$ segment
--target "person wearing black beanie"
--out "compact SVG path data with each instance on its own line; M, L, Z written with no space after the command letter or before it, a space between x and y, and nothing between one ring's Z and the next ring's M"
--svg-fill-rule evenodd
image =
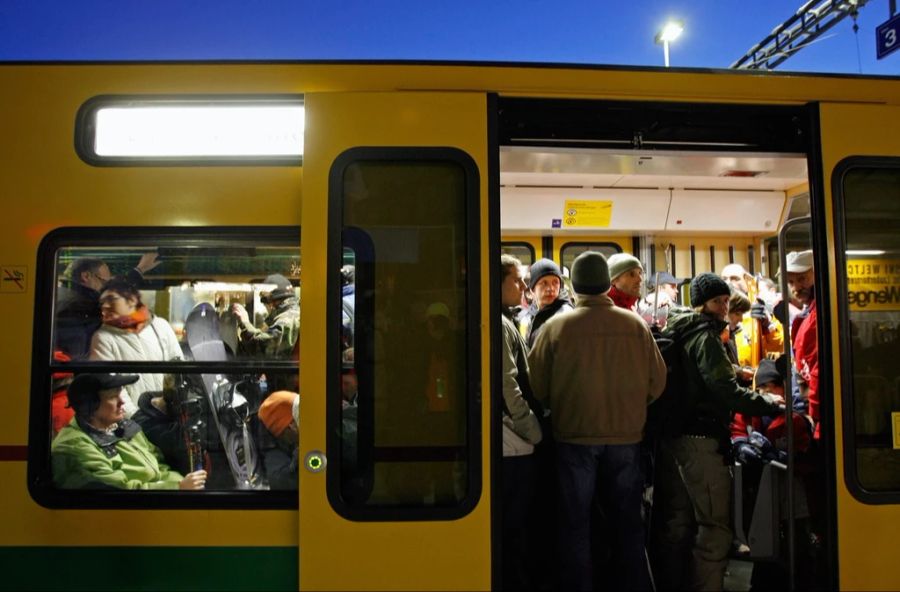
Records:
M530 271L529 289L533 292L534 298L531 309L520 319L528 348L532 347L536 338L544 323L556 315L566 313L572 310L572 306L568 299L562 295L562 273L559 267L554 261L545 258L537 261L531 266Z
M738 412L752 417L779 414L785 402L782 396L750 390L738 384L734 368L726 353L722 335L727 329L730 289L727 283L713 273L701 273L690 282L691 309L675 315L668 322L665 332L677 345L678 367L668 379L680 381L670 392L678 394L669 414L668 431L659 443L655 462L653 531L651 535L651 555L656 583L662 589L700 589L721 590L732 542L730 503L731 475L723 455L731 446L729 425L733 413ZM685 566L681 552L686 548L692 548L689 564Z

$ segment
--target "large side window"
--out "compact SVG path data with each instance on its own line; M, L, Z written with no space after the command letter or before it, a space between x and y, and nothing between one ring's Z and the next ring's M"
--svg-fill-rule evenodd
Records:
M523 265L528 266L532 265L536 260L534 248L530 243L514 241L516 242L505 242L501 243L501 254L507 254L516 257Z
M900 366L897 362L900 351L900 236L897 232L897 222L900 217L900 159L853 158L843 161L834 173L835 194L843 215L843 265L839 267L841 293L846 295L842 303L843 383L848 486L864 501L897 501L900 490Z
M332 235L342 242L330 245L329 310L329 388L328 493L333 507L351 519L437 519L458 517L474 506L480 491L480 338L478 304L478 175L476 166L465 154L453 149L365 149L353 149L340 156L331 169L330 187Z
M43 240L39 253L32 393L29 472L33 495L50 507L128 507L170 505L174 507L295 507L297 478L296 459L297 429L300 274L299 228L237 229L167 229L134 227L126 229L73 228L54 231Z
M570 270L573 263L576 258L583 253L589 251L600 252L607 258L622 251L621 247L617 243L603 242L567 242L561 247L560 252L561 265Z

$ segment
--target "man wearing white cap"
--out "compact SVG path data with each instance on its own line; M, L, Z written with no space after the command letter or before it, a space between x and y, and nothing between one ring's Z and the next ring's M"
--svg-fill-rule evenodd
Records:
M792 297L804 305L804 311L793 320L792 331L795 367L802 381L801 391L808 404L808 411L815 425L814 438L818 439L820 435L819 427L820 411L817 327L817 314L815 298L815 285L813 253L810 249L802 252L790 252L787 256L786 269L788 284Z

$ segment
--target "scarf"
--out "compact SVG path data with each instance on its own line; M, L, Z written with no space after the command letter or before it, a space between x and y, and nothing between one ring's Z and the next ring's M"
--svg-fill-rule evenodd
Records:
M105 322L105 324L133 333L138 333L151 321L151 314L148 308L142 304L134 311L128 315L118 317Z
M631 296L619 290L614 286L610 288L610 289L608 294L616 306L628 310L634 310L634 305L640 298Z

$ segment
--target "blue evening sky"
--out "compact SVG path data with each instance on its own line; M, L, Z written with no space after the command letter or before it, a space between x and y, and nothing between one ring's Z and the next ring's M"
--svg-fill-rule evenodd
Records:
M726 68L804 3L800 0L502 0L411 1L405 0L142 0L0 0L0 61L61 60L303 60L333 59L510 61L661 66L664 51L652 39L668 15L685 21L685 34L671 45L672 67ZM848 17L822 38L781 64L779 71L827 72L900 75L900 51L878 62L875 58L875 27L889 18L888 0L871 0L859 12L858 44Z

